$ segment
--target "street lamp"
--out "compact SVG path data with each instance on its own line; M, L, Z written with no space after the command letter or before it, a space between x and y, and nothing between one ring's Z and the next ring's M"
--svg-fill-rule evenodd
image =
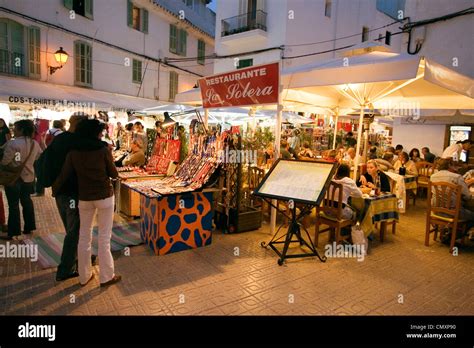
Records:
M54 53L55 60L61 65L56 67L49 66L50 72L51 75L55 73L55 72L63 67L63 65L65 65L67 61L69 56L67 52L63 50L63 47L59 47L61 48Z

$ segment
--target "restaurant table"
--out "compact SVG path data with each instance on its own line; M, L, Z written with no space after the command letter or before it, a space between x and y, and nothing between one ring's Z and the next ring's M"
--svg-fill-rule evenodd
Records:
M398 222L399 216L398 200L395 194L389 193L383 193L382 195L376 196L363 195L363 197L350 197L348 204L356 210L361 227L366 237L376 231L375 224L379 222L381 223L380 232L380 240L383 241L383 236L385 232L387 223Z
M416 196L417 190L417 176L411 175L405 175L403 176L394 172L386 171L385 174L393 181L394 185L392 191L398 199L398 206L400 213L405 213L407 204L407 191L412 191Z

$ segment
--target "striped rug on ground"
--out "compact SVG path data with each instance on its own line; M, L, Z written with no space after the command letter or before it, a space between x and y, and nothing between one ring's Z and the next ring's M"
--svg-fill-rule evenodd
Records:
M44 269L53 267L57 267L60 261L65 234L61 232L62 233L53 233L46 235L23 240L24 244L29 244L38 245L38 264ZM133 222L131 223L125 223L114 225L112 231L111 250L116 251L123 250L125 247L138 245L142 243L140 236L140 222ZM98 242L97 238L98 232L96 225L93 230L92 254L96 255L98 254Z

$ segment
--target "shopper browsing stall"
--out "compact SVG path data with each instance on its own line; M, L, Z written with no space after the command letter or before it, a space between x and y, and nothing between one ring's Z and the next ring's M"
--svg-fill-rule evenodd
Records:
M112 155L107 146L99 149L90 151L76 150L69 152L61 172L53 185L53 194L60 190L72 174L76 173L78 180L79 213L81 222L78 249L78 262L79 278L81 285L85 285L94 277L91 267L92 226L94 215L98 212L98 220L100 273L99 277L101 287L111 285L121 280L121 276L116 275L114 271L114 263L110 249L114 211L114 193L110 178L118 178L118 173L114 165ZM93 141L100 141L104 128L104 124L97 120L84 120L77 127L76 134L81 137Z
M78 208L78 184L76 175L72 174L66 180L64 184L61 188L55 191L55 199L58 210L66 232L60 262L56 275L56 280L61 281L78 276L77 269L77 250L79 235L80 218ZM78 113L72 115L69 121L70 126L68 130L57 136L43 154L39 160L40 164L39 180L47 187L52 185L59 175L65 162L68 153L73 150L96 150L106 147L104 143L98 140L89 140L81 138L75 133L78 124L88 118L86 114Z
M26 236L36 229L34 206L30 196L34 188L35 172L33 164L38 158L42 151L38 143L32 139L35 129L32 120L21 120L15 122L13 131L15 138L7 142L4 151L4 155L1 161L1 165L14 167L23 166L22 170L10 185L5 185L5 193L7 197L9 209L8 224L8 235L4 239L10 240L17 236L21 236L20 206L20 202L23 208L24 228L23 232Z
M141 140L144 149L146 149L148 141L147 136L145 132L143 124L140 122L138 121L134 123L134 131L132 140L136 140L137 139Z

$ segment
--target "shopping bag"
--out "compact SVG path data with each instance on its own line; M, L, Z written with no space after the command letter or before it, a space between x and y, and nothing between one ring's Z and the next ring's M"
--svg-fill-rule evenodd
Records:
M360 249L363 255L367 255L368 245L368 241L359 223L355 224L357 225L352 226L351 231L351 236L353 245L360 246Z

